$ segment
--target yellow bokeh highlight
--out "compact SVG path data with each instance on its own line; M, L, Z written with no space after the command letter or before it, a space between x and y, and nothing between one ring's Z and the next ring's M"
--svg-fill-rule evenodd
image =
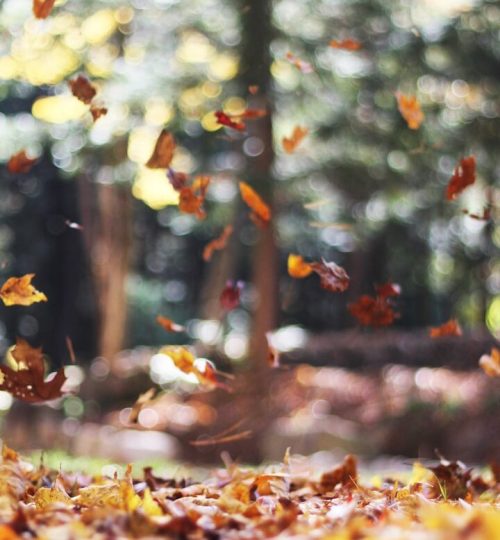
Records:
M8 80L17 78L19 74L18 63L9 56L4 56L0 58L0 79Z
M118 23L115 17L115 13L110 9L104 9L98 11L83 21L81 27L82 33L87 42L93 45L101 44L107 40L116 30Z
M486 324L491 333L498 339L500 339L500 296L496 296L492 301L488 307L486 315Z
M141 167L138 172L136 179L132 187L132 193L135 198L141 200L151 208L155 210L159 210L170 205L177 205L179 201L179 196L170 183L166 175L164 170L154 170Z
M106 78L112 75L113 68L113 64L119 53L119 49L114 45L110 44L106 44L102 46L94 48L90 53L89 60L86 65L86 72L93 77Z
M186 63L205 63L210 61L215 56L216 52L215 48L211 44L208 38L202 34L197 32L184 32L181 37L181 42L176 52L177 59Z
M201 87L201 90L204 96L209 99L213 99L217 97L221 94L222 90L222 89L221 85L210 81L206 81Z
M51 123L59 124L79 119L88 112L88 107L73 96L68 94L53 96L41 98L35 101L32 107L32 113L35 118Z
M135 14L133 9L132 8L127 6L122 6L124 7L121 7L117 10L116 11L114 15L116 20L119 24L126 24L130 23L133 19Z
M130 133L128 142L127 155L130 160L140 164L145 164L151 156L161 130L155 130L142 126L133 129Z
M168 123L174 117L174 110L172 106L166 103L164 99L160 98L151 98L146 102L144 118L147 124L155 126L162 126Z
M208 131L209 132L213 132L218 130L222 128L222 126L218 123L214 113L215 113L215 111L211 111L203 116L201 120L201 124L204 130Z
M243 113L247 108L247 104L245 100L239 97L234 96L227 99L223 104L223 109L226 113L235 115Z
M214 61L211 62L209 68L209 75L217 80L224 81L230 80L236 76L238 72L239 63L237 57L233 55L225 53L222 53L217 56Z

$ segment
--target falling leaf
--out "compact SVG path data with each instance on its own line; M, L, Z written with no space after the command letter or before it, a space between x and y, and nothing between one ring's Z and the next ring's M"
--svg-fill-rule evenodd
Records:
M386 298L395 296L399 296L401 293L401 289L400 285L393 283L388 282L388 283L383 284L375 287L377 295L381 297Z
M313 271L310 263L305 262L302 256L295 254L289 254L288 259L288 272L290 276L294 278L301 279L306 277L310 275Z
M29 172L37 161L37 158L33 159L28 157L25 150L22 150L14 155L10 158L7 164L8 171L13 174L18 173L22 173L24 174Z
M55 4L55 0L33 0L33 13L36 18L43 19L47 18L50 14Z
M204 247L203 254L203 260L207 262L210 261L214 251L217 250L221 250L225 248L229 239L233 232L233 225L227 225L219 236L211 241Z
M424 119L424 115L421 110L419 102L415 96L408 96L401 93L397 92L396 97L398 104L399 111L405 120L409 128L416 131L420 126Z
M271 218L271 212L269 207L254 190L250 185L245 182L239 182L240 193L243 200L252 211L251 213L251 217L256 224L263 227L267 226Z
M364 326L381 327L391 325L398 316L391 305L386 298L378 296L375 297L367 295L362 295L357 301L348 305L348 309L352 316L356 318L360 324Z
M250 85L249 87L248 85L248 90L251 95L256 95L259 91L260 89L258 85Z
M172 160L176 146L175 140L172 134L166 130L162 130L158 138L151 156L145 166L152 169L164 169L168 168Z
M306 128L297 125L294 129L292 134L290 138L284 137L282 140L282 145L286 153L293 153L304 138L308 134L309 130Z
M168 332L180 333L185 331L185 327L176 323L170 319L165 317L161 315L157 315L156 321L162 328Z
M88 105L91 103L97 92L95 88L85 76L80 75L75 79L68 81L72 94L78 99L84 103Z
M167 177L174 190L179 191L186 186L187 181L188 177L185 173L181 172L177 172L169 167L167 170Z
M20 400L31 402L38 402L52 400L62 396L61 388L66 379L63 368L59 369L53 378L45 382L45 366L41 348L33 348L25 341L18 338L15 346L11 348L10 352L16 369L6 366L0 366L0 390L7 391Z
M139 396L134 404L131 409L128 420L132 424L137 423L139 415L144 406L150 403L153 399L156 393L156 388L151 388Z
M240 121L235 121L227 114L222 111L215 111L215 116L218 124L227 127L240 131L244 131L246 127L244 123Z
M315 262L310 264L312 270L320 276L320 284L322 288L332 292L343 292L348 288L350 280L346 270L333 262L326 262L323 258L321 262Z
M352 38L347 38L342 40L338 40L332 39L329 44L331 48L340 49L350 51L356 51L361 49L362 45L359 41Z
M94 122L95 122L100 118L108 113L108 109L104 107L91 106L90 108L90 112L92 116Z
M483 370L488 377L500 377L500 349L493 347L491 351L490 355L485 354L481 356L479 361L479 365Z
M459 164L455 169L447 187L446 194L447 200L453 200L470 185L474 184L476 177L476 163L475 156L471 155L462 159Z
M6 306L18 305L27 306L37 302L47 301L47 298L45 294L37 290L31 285L31 281L35 276L35 274L27 274L21 277L11 277L4 283L0 289L0 297Z
M210 182L210 177L206 176L198 176L190 187L181 188L179 192L179 208L183 213L194 214L200 220L204 219L206 216L203 206L206 196L207 189Z
M241 292L243 288L243 283L239 281L235 283L232 280L228 280L219 298L222 308L227 311L231 311L240 305L240 298Z
M451 319L442 325L438 327L434 327L429 330L429 334L431 338L438 338L448 336L462 336L462 330L457 320L455 319Z
M301 59L290 52L287 52L286 59L304 74L309 74L315 71L314 70L311 64Z

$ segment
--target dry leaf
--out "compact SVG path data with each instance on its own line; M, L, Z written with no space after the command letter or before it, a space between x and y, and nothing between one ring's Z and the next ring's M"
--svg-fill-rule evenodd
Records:
M90 108L90 112L92 116L94 122L95 122L100 118L108 113L108 109L104 107L100 107L92 106Z
M350 280L346 270L333 262L326 262L323 258L321 262L315 262L310 264L312 270L320 276L320 284L322 288L332 292L343 292L348 288Z
M415 96L408 96L398 92L396 95L399 110L406 122L409 128L413 130L418 130L424 119L424 115L420 107L420 104Z
M302 256L295 254L289 254L288 259L288 272L290 276L294 278L301 279L306 277L310 275L313 271L310 263L305 262Z
M18 173L28 173L32 168L37 161L37 157L33 159L28 157L25 150L22 150L14 155L10 158L7 164L8 171L13 174Z
M339 485L343 487L349 486L352 487L356 487L358 478L357 469L357 460L355 456L349 454L345 458L342 464L339 465L331 471L326 472L321 476L320 483L322 490L327 491L332 491Z
M451 319L442 325L438 327L434 327L429 330L429 334L431 338L436 338L448 336L462 336L462 330L457 320L455 319Z
M156 143L152 154L145 166L152 169L164 169L168 168L172 160L176 146L175 140L172 134L166 130L162 130Z
M156 321L162 328L168 332L180 333L185 331L185 327L176 323L170 319L165 317L161 315L157 315Z
M387 297L363 295L357 299L357 301L348 305L348 309L352 316L356 318L359 324L363 326L380 327L391 325L398 316Z
M45 294L37 290L31 285L31 281L36 274L27 274L21 277L11 277L4 283L0 289L0 297L6 306L18 305L27 306L37 302L47 301Z
M47 18L50 14L55 4L55 0L33 0L33 13L36 18L43 19Z
M263 227L267 226L271 218L271 212L269 207L254 190L250 185L244 182L239 182L240 193L243 200L252 211L251 216L256 224Z
M203 260L207 262L210 261L214 251L217 250L221 250L225 248L229 239L233 232L233 225L227 225L219 236L211 241L204 247L203 256Z
M471 155L462 159L459 164L455 169L447 187L446 194L447 200L453 200L463 191L469 186L475 183L476 177L476 163L475 156Z
M239 281L235 283L230 280L228 280L219 298L222 308L227 311L231 311L240 305L240 298L241 292L243 288L243 283Z
M25 341L18 338L15 346L11 348L11 353L16 369L6 366L0 366L0 390L7 391L20 400L31 402L38 402L52 400L62 396L61 388L66 379L63 367L59 369L51 380L45 382L45 365L41 348L33 348Z
M200 220L204 219L206 216L203 206L210 181L210 177L206 176L200 176L195 179L190 187L181 188L179 192L179 209L185 213L194 214Z
M500 377L500 349L493 347L491 351L490 355L485 354L481 356L479 361L479 365L483 370L488 377Z
M352 38L347 38L342 40L338 40L332 39L329 44L331 48L340 49L351 51L356 51L361 49L362 45L359 41Z
M258 85L250 85L249 87L248 85L248 90L251 95L255 95L259 92L259 88L260 89Z
M285 152L289 153L293 153L304 138L308 134L309 130L306 128L300 126L296 126L290 138L284 137L282 140L282 145Z
M218 124L227 127L234 129L238 131L245 131L246 126L243 122L232 119L230 115L227 114L222 111L215 111L215 116Z
M68 81L72 94L78 99L84 103L88 105L91 103L97 92L95 88L85 76L80 75L75 79Z

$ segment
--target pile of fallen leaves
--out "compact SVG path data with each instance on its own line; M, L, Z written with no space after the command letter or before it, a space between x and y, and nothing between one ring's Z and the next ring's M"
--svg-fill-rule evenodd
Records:
M48 469L42 464L36 466L21 459L17 453L4 446L0 467L0 539L11 540L25 538L104 539L161 537L191 539L327 538L331 540L356 539L496 539L500 530L500 469L496 465L480 476L460 462L441 461L437 466L427 468L417 462L406 482L391 479L373 478L369 487L360 481L356 459L350 455L338 466L315 478L299 458L286 454L283 463L258 471L242 468L229 461L224 469L216 470L203 482L159 478L148 467L140 479L133 479L130 466L123 478L102 476L92 477Z

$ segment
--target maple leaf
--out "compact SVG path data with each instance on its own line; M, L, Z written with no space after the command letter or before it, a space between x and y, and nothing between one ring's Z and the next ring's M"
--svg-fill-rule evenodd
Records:
M457 320L455 319L451 319L439 327L434 327L429 329L429 334L431 338L438 338L448 336L462 336L462 330Z
M231 311L240 305L240 298L241 292L243 288L243 283L239 281L235 283L232 280L228 280L219 298L222 308L227 311Z
M218 124L227 127L234 129L238 131L244 131L246 127L244 122L233 120L230 115L227 114L219 110L214 113Z
M68 83L72 93L77 99L88 105L91 103L97 92L95 88L85 76L79 75L76 79L70 80Z
M203 254L203 260L207 262L210 261L214 251L217 250L221 250L225 248L229 239L233 232L233 225L227 225L219 236L211 241L204 247Z
M202 208L206 197L206 193L210 182L210 177L206 176L198 176L190 187L184 187L179 190L179 209L185 213L194 214L200 221L206 217L206 213Z
M488 377L500 377L500 349L493 347L491 351L490 355L486 354L482 355L479 361L479 365L483 370Z
M289 275L294 278L301 279L306 277L310 275L313 271L310 263L305 262L302 256L295 254L289 254L287 266Z
M420 126L424 119L424 115L420 107L420 104L415 96L407 96L397 91L396 96L399 110L402 116L405 120L409 128L416 131Z
M27 274L21 277L11 277L4 283L0 289L0 297L6 306L18 305L27 306L37 302L47 301L47 298L45 294L37 290L31 285L31 281L36 274Z
M0 366L0 389L8 392L18 399L29 402L38 402L52 400L62 396L61 388L66 379L64 368L60 368L51 380L45 382L45 366L41 348L33 348L25 341L18 338L15 346L11 348L11 354L16 369L6 366Z
M453 200L470 185L474 184L476 177L476 163L475 156L471 155L460 160L459 165L455 168L446 190L446 196L447 200Z
M52 10L55 4L55 0L33 0L33 12L35 17L40 19L44 19L48 17Z
M285 152L289 153L293 153L304 138L309 132L308 129L300 126L296 126L293 131L292 135L289 138L285 136L282 140L282 145Z
M100 107L92 106L90 108L90 112L92 116L94 122L95 122L100 118L108 113L108 109L104 107Z
M261 198L250 185L245 182L239 182L240 193L243 200L252 211L250 216L256 225L263 227L267 226L271 218L271 211L269 207Z
M341 40L337 40L333 39L329 42L329 46L336 49L341 49L351 51L356 51L362 48L361 42L352 38L348 38Z
M327 262L323 258L321 262L315 262L310 264L312 270L320 276L320 284L322 288L332 292L343 292L348 288L350 279L345 269L333 262Z
M176 323L170 319L165 317L161 315L157 315L156 321L162 328L168 332L180 333L185 331L185 327Z
M175 139L171 133L164 129L160 134L155 145L155 147L151 156L145 166L152 169L164 169L168 168L172 160L176 146Z
M37 157L33 159L28 157L25 150L23 150L10 157L10 158L7 164L7 168L10 173L28 173L32 168L37 161Z
M287 52L286 59L304 74L308 74L314 72L314 69L311 64L301 59L290 52Z

